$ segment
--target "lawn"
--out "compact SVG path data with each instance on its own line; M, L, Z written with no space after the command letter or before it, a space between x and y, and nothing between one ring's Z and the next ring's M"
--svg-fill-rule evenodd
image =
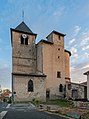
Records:
M63 99L60 99L56 100L47 100L46 103L48 105L58 105L62 107L68 107L73 106L73 105L72 101L70 101Z
M47 100L46 102L42 102L38 100L34 100L31 102L37 106L41 105L39 104L50 105L57 105L61 107L69 107L73 106L73 102L71 101L69 101L65 99L59 99L55 100Z

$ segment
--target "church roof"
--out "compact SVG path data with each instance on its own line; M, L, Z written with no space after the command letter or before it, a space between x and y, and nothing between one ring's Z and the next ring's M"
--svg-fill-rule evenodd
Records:
M41 39L43 40L41 40L36 44L39 44L41 42L49 44L53 44L54 43L47 40Z
M22 22L14 29L10 28L11 32L11 45L12 43L12 33L13 31L17 32L26 33L32 35L34 35L36 39L37 34L33 33L27 25L23 22Z
M58 35L65 36L66 34L61 33L54 30L45 38L47 38L53 33L57 34Z
M14 29L16 30L25 32L29 33L33 33L27 25L23 22L22 22Z

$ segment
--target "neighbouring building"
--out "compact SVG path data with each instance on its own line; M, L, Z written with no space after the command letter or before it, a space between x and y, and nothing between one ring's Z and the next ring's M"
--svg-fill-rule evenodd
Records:
M70 59L71 53L64 48L64 36L66 35L56 31L52 31L47 37L46 36L47 40L42 39L36 44L35 39L36 41L37 34L33 33L27 25L23 22L22 22L14 29L11 28L11 34L12 54L12 89L14 101L29 101L35 99L44 101L47 99L54 99L62 97L66 97L66 82L70 82Z
M88 71L83 74L86 75L87 75L87 98L89 101L89 71Z
M82 83L78 84L80 83L74 83L72 82L68 83L70 82L66 83L66 94L68 99L87 99L87 87L86 83Z
M1 91L3 92L0 93L0 101L8 101L12 95L12 93L9 89L5 89Z

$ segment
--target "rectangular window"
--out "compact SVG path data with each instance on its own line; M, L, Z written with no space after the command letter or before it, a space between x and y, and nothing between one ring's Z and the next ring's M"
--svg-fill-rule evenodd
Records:
M61 72L57 71L57 78L61 78Z

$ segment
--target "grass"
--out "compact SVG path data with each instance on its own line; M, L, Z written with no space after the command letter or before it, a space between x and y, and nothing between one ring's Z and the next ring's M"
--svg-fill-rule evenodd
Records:
M58 105L62 107L68 107L73 106L73 103L70 101L64 99L60 99L58 100L49 100L45 103L47 104Z
M34 99L33 98L32 102L34 105L39 106L40 104L49 105L58 105L62 107L69 107L73 106L73 103L70 101L64 99L52 100L47 100L46 102L42 102L38 100Z

